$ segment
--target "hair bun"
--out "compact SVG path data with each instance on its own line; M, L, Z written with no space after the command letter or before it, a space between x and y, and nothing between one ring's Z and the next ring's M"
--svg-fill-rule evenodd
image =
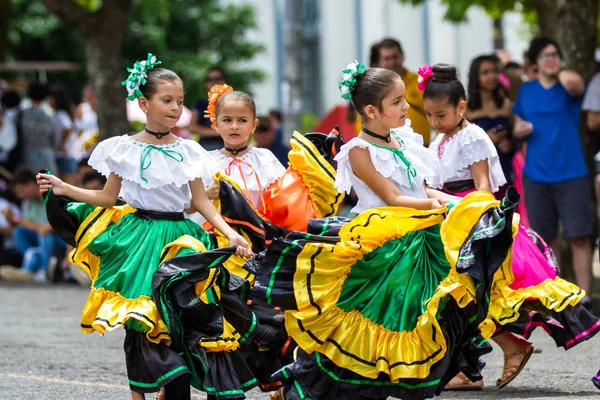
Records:
M442 83L447 83L458 80L457 75L457 71L455 67L451 65L447 64L435 64L432 69L432 81Z

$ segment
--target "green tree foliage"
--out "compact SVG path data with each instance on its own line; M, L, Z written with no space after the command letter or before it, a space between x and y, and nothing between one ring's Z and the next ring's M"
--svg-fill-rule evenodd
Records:
M492 18L498 18L505 12L519 10L527 13L532 11L531 4L529 0L441 0L441 3L446 6L445 18L450 21L459 23L467 21L467 13L469 9L474 6L482 7ZM398 0L402 3L414 5L421 5L425 0Z
M255 12L253 7L248 5L223 4L215 0L135 0L129 16L128 28L122 52L123 77L125 77L125 68L132 65L136 59L144 59L149 51L156 54L166 67L178 72L186 85L186 103L190 103L196 98L204 96L203 77L206 70L213 65L219 65L226 70L232 86L247 91L250 85L263 79L265 74L260 70L244 67L243 63L248 61L263 51L263 47L246 39L245 34L248 30L256 28ZM78 62L82 69L77 74L48 76L51 81L63 80L76 81L82 85L86 80L84 42L77 34L63 24L59 18L47 10L41 0L11 0L13 8L9 31L9 60L57 60ZM92 14L102 6L102 0L71 0Z

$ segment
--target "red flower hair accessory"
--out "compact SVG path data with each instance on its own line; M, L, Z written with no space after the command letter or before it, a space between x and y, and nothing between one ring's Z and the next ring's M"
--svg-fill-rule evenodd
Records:
M211 128L213 129L217 128L214 122L216 119L216 104L219 98L224 94L228 92L233 92L234 90L232 87L226 84L221 85L214 85L208 93L208 105L204 115L206 119L207 118L212 119Z
M432 70L432 66L428 65L429 64L424 64L422 67L418 68L417 73L419 75L417 88L421 91L424 91L429 81L432 77L433 73Z

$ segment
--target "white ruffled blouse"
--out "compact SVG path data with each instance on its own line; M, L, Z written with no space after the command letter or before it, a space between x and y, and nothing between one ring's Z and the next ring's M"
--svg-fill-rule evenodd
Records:
M130 205L135 208L167 212L179 212L190 207L191 200L191 192L188 183L198 178L209 180L217 171L208 152L200 146L197 142L180 138L174 143L163 145L153 145L136 140L127 135L106 139L98 144L89 159L89 165L106 177L113 173L123 179L120 196Z
M349 192L353 187L358 197L358 204L351 210L356 214L371 208L386 206L385 202L360 179L353 172L349 158L349 151L356 147L368 149L372 163L377 171L386 178L390 179L403 195L419 198L428 198L425 188L425 181L429 182L436 174L438 169L438 160L434 153L423 146L423 140L422 136L414 132L410 126L411 121L407 120L404 126L392 130L392 134L397 138L401 145L401 150L395 151L375 145L357 137L344 144L335 158L337 162L337 174L334 187L340 192Z
M258 207L260 203L261 192L265 191L268 187L285 173L286 169L270 150L262 148L252 147L239 157L234 157L225 155L218 150L211 151L210 154L214 161L214 166L220 171L232 178L243 190L247 190L249 194L254 207ZM204 182L207 187L215 181L211 179Z
M445 139L445 135L440 135L428 146L437 154L440 161L440 173L432 180L432 187L437 188L442 188L445 183L473 179L470 166L479 161L487 159L490 184L492 192L497 192L499 188L507 183L506 179L502 170L497 151L493 143L485 131L475 124L470 124L448 139Z

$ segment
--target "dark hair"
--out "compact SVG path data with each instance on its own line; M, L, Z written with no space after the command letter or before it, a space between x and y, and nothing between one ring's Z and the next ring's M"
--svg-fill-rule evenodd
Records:
M82 183L85 184L95 180L99 181L103 184L105 184L107 180L105 176L104 176L100 173L96 171L85 173L82 178Z
M211 66L207 71L204 77L204 81L207 81L209 73L214 71L218 71L223 77L224 79L224 83L227 83L228 81L227 75L223 69L219 66L218 66L214 65L216 66Z
M273 109L269 111L269 115L274 118L278 120L280 123L282 120L282 114L280 110L276 109Z
M403 49L399 41L392 38L385 38L380 41L376 43L371 47L370 58L370 66L372 67L376 66L379 62L380 58L380 53L381 49L385 49L396 48L399 50L401 56L405 56L404 55Z
M174 72L168 69L162 68L157 68L147 72L146 84L140 85L140 90L145 98L150 99L156 92L160 83L167 82L179 82L183 85L181 78Z
M271 128L270 121L268 117L266 116L259 116L256 118L260 121L256 129L257 131L266 132L270 130Z
M532 64L537 64L537 60L539 56L543 49L549 45L554 45L556 48L559 56L562 60L562 53L560 48L557 42L553 39L549 37L545 36L540 36L542 37L537 37L533 39L530 43L529 49L527 51L527 57Z
M471 110L479 110L482 106L480 80L480 69L482 64L486 62L490 62L498 66L500 62L497 56L493 55L482 55L473 60L470 67L468 89L469 96L468 103L468 108ZM493 90L492 96L497 107L500 108L503 106L507 94L498 80L496 87Z
M367 119L365 112L365 106L372 105L381 110L381 102L393 88L394 81L401 81L400 76L395 72L387 69L379 68L368 68L364 73L356 77L356 85L352 93L352 103L363 119Z
M520 64L514 61L508 61L504 66L504 70L519 69L523 68L522 67Z
M29 85L28 92L28 96L31 100L38 101L42 101L47 97L48 93L48 89L47 85L44 84L39 82L34 82Z
M11 183L13 186L18 185L23 185L31 183L36 183L36 176L32 171L28 170L18 170L13 176Z
M11 91L6 91L2 96L0 102L1 103L3 108L6 109L10 109L15 108L19 106L21 102L21 97L17 92L10 90Z
M256 106L254 101L250 95L244 92L238 91L233 91L231 92L227 92L220 96L216 103L215 108L215 116L218 116L221 107L224 101L228 100L235 101L243 102L250 108L252 112L253 118L256 118Z
M61 110L67 112L70 116L72 113L72 108L73 104L71 100L69 91L65 88L61 86L52 88L50 92L50 96L54 99L55 103L55 107L57 111Z
M436 99L440 99L447 98L450 103L454 106L458 106L459 102L466 99L465 89L461 82L458 80L456 68L452 65L440 63L441 64L435 64L432 68L432 76L426 86L423 94L423 98Z
M89 163L89 158L82 158L78 163L78 168L87 167L89 166L88 161Z

